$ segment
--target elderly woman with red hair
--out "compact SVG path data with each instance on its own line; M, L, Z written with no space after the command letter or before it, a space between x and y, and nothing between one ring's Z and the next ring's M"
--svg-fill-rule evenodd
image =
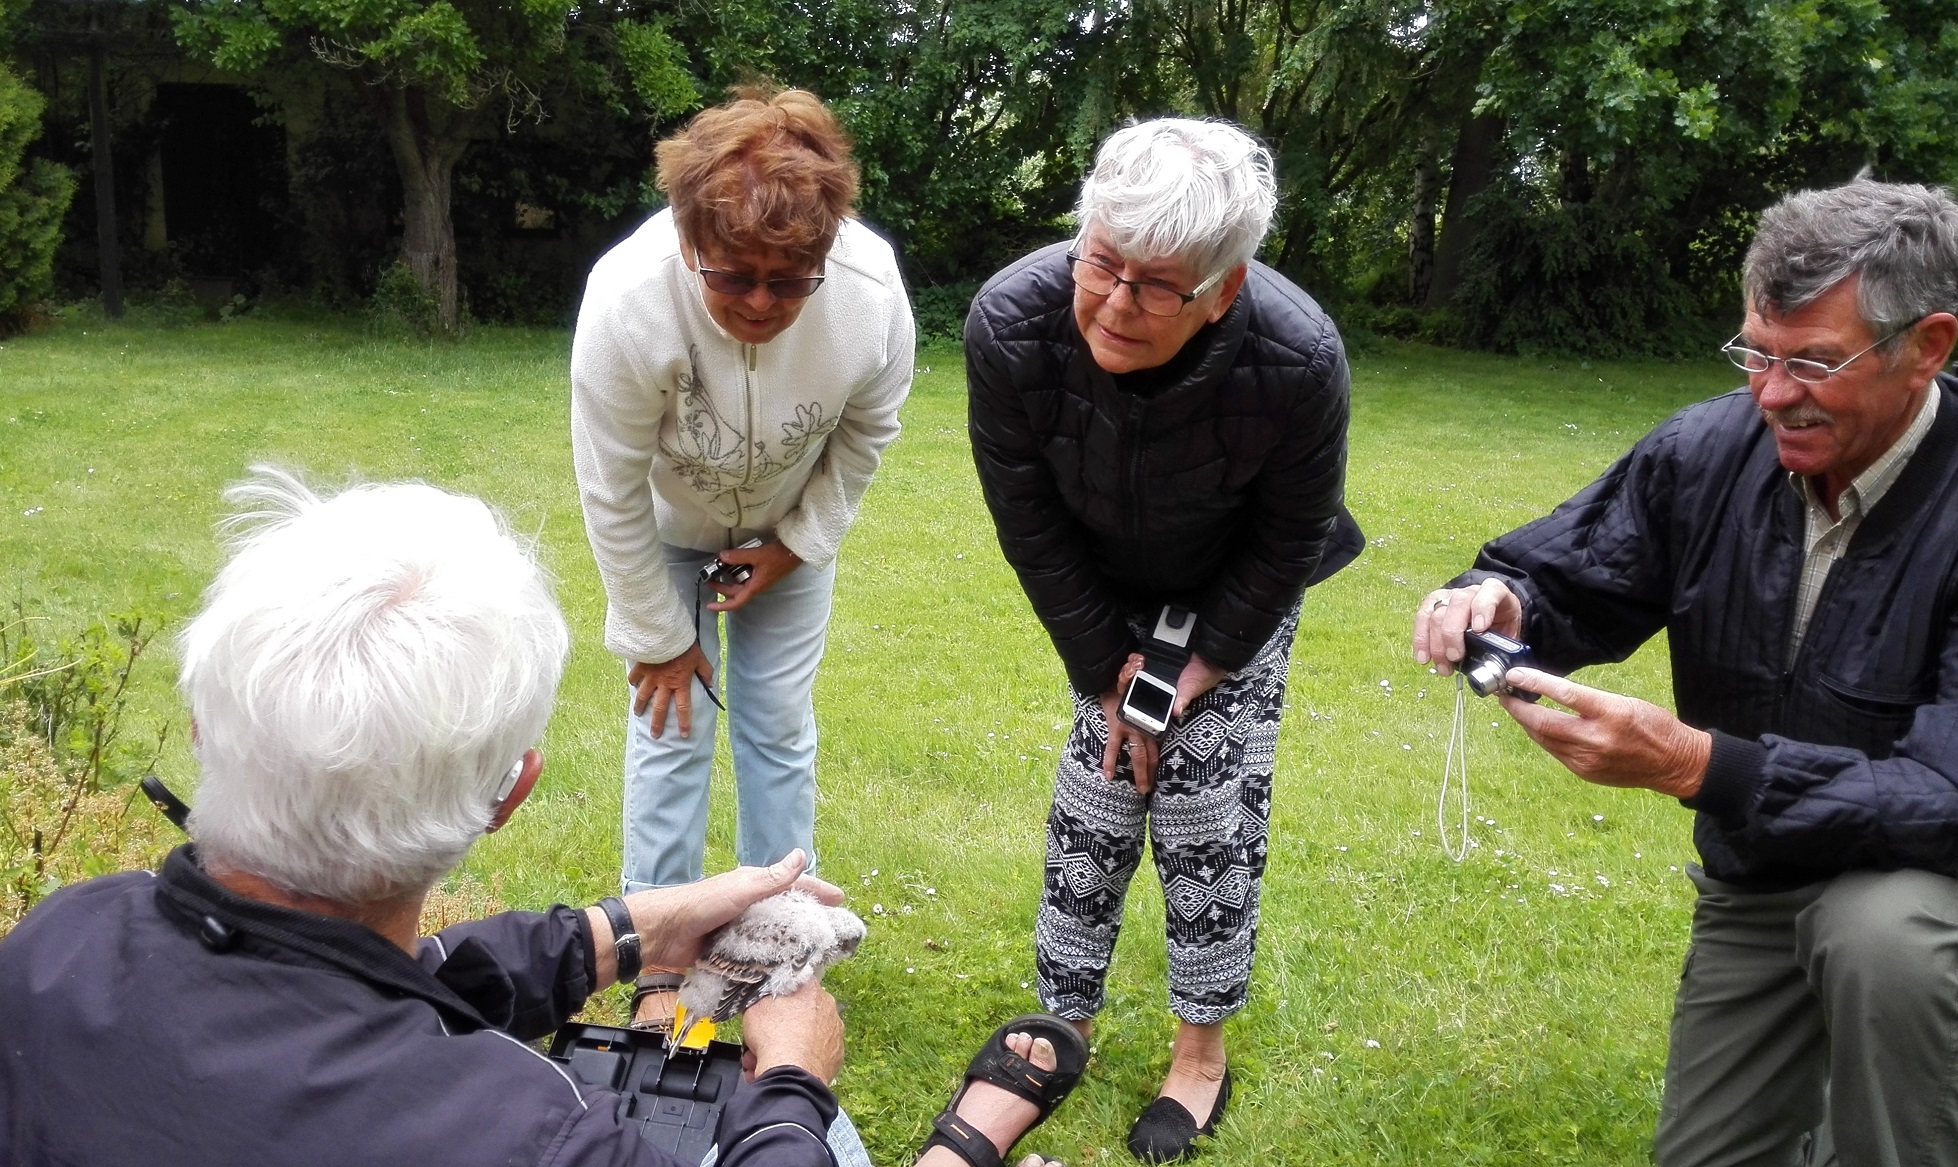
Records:
M893 250L853 214L859 179L847 136L821 101L808 92L743 90L657 146L658 181L671 203L595 264L580 311L571 361L573 451L586 525L608 598L604 644L626 662L629 696L623 887L627 892L701 878L716 708L725 696L738 799L736 853L740 863L769 865L800 847L813 857L816 733L811 694L830 610L835 555L897 424L913 371L914 327Z

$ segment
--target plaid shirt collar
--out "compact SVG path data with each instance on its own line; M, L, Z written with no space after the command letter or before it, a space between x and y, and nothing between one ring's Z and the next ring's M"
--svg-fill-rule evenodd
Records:
M1882 455L1844 490L1838 501L1838 513L1844 518L1867 515L1894 484L1935 420L1940 393L1938 384L1934 381L1929 387L1923 403L1907 429ZM1822 530L1832 525L1819 493L1809 478L1791 471L1788 475L1791 486L1804 501L1810 513L1822 516Z

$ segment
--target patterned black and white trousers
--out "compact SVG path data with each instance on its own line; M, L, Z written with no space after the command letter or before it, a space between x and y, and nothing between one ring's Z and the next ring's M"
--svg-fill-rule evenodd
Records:
M1102 1008L1106 974L1119 932L1127 888L1140 861L1146 832L1164 894L1170 1008L1184 1022L1219 1023L1246 1003L1258 921L1260 884L1265 869L1272 776L1290 654L1300 612L1297 605L1252 660L1199 699L1164 734L1151 794L1137 793L1125 754L1111 783L1101 773L1107 731L1099 696L1075 694L1075 720L1061 758L1048 824L1045 884L1035 934L1039 997L1046 1009L1070 1021L1091 1018ZM1147 631L1140 614L1130 615L1138 637Z

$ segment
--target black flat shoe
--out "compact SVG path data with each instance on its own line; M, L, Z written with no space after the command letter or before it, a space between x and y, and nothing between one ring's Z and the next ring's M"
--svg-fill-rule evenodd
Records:
M1128 1135L1127 1147L1136 1158L1146 1163L1164 1163L1180 1161L1193 1155L1195 1138L1212 1135L1226 1108L1231 1092L1230 1070L1226 1068L1211 1113L1201 1126L1181 1103L1166 1097L1157 1097L1134 1123Z

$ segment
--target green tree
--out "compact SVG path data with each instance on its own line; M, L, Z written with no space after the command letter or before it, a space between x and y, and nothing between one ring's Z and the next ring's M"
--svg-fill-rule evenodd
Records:
M452 182L456 163L474 140L495 129L543 119L547 95L569 84L615 94L628 90L658 112L673 113L692 106L697 98L677 47L656 22L633 19L621 9L584 10L569 0L379 0L193 0L177 14L177 37L187 49L221 67L248 74L276 67L320 67L350 73L379 123L403 187L402 261L433 300L443 329L454 330L460 322ZM574 18L580 18L578 37L571 36Z
M810 6L775 0L728 0L685 10L672 23L672 35L688 48L691 71L717 88L760 76L811 90L830 103L855 138L863 177L863 215L897 240L913 278L926 282L967 280L1035 239L1047 242L1080 174L1080 153L1070 138L1083 125L1099 128L1087 96L1107 37L1091 28L1091 10L1067 0L941 0L934 4L849 0Z
M1920 0L1543 0L1504 7L1498 38L1482 72L1477 111L1507 127L1496 181L1471 222L1474 241L1460 296L1472 341L1494 347L1669 351L1704 346L1734 313L1737 270L1757 212L1785 190L1843 182L1866 166L1882 178L1936 182L1958 179L1958 136L1948 114L1958 96L1958 41L1946 5ZM1715 318L1696 331L1692 317Z
M45 160L26 158L26 147L40 135L43 98L0 62L0 333L20 326L31 307L50 290L54 254L61 241L61 224L75 189L74 178L65 168Z

